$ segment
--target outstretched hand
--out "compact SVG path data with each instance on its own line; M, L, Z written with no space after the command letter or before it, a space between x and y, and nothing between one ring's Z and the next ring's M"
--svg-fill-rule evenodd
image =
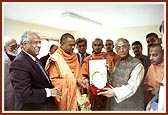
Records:
M116 96L115 95L115 93L112 88L104 88L105 91L97 93L99 94L97 95L102 95L108 97Z

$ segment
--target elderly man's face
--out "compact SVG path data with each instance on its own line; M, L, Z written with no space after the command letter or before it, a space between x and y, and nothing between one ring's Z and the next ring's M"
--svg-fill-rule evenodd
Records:
M39 54L41 47L41 38L35 34L34 33L31 33L29 34L30 38L30 42L26 42L23 47L24 47L24 50L30 54L35 57Z
M13 40L11 41L10 42L7 46L6 44L5 48L6 52L11 55L15 55L13 56L17 55L18 51L18 47L19 47L16 41L17 40Z
M129 54L130 46L125 40L120 40L115 44L115 48L117 53L120 57L122 59L126 58Z

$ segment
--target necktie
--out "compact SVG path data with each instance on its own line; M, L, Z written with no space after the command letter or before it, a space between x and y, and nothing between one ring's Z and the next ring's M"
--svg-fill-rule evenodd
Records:
M47 75L42 66L36 58L36 62L35 60L36 63L39 67L45 76L49 83L50 83L50 81Z
M82 66L83 60L85 58L84 54L81 54L81 61L80 65Z

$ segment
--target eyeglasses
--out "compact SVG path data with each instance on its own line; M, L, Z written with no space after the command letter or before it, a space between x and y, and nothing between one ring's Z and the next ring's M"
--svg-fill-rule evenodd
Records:
M17 48L18 50L19 46L18 44L13 44L15 45L9 45L10 49L13 50Z
M116 50L127 49L129 45L123 45L119 46L116 46L115 48Z

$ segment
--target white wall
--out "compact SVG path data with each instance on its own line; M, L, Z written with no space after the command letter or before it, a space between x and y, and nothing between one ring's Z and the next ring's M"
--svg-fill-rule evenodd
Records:
M80 32L76 32L78 37L80 36L85 37L88 41L88 48L87 50L90 54L92 51L91 45L93 40L98 37L102 39L103 39L104 43L106 39L112 39L114 43L117 39L122 37L128 39L130 43L130 46L134 41L138 41L137 40L141 42L143 46L143 52L146 56L147 54L147 50L146 35L151 32L153 32L157 33L160 38L159 29L159 25L157 26L153 26L137 27L122 28L118 28L110 30L105 30L107 31L101 30L96 30L96 27L95 30L91 31ZM132 49L130 50L130 54L134 56Z
M59 39L61 35L65 32L70 32L72 31L68 31L54 28L44 26L40 25L38 25L27 23L22 22L8 19L4 19L4 35L7 35L12 36L17 38L15 39L20 39L21 36L23 32L29 30L33 30L38 32L42 35L40 36L46 36L52 38Z
M17 39L18 44L20 41L20 37L22 36L23 32L29 30L33 30L39 32L40 35L45 37L46 38L57 40L59 40L60 36L66 32L72 32L70 31L62 30L54 28L38 25L27 23L22 22L8 19L4 19L3 28L4 26L2 37L2 44L4 40L3 37L5 36L9 36L14 38ZM42 46L38 56L39 57L43 56L47 54L52 43L50 41L49 43L42 41ZM59 45L58 41L53 41L54 44ZM20 49L19 50L20 52Z
M147 52L147 45L145 36L150 32L154 32L159 33L159 26L152 26L136 27L122 28L118 28L110 30L97 30L96 28L91 31L70 31L57 29L44 26L26 23L12 20L6 19L4 19L4 28L3 36L10 36L15 38L19 41L22 34L25 30L33 30L37 31L43 36L47 36L52 39L58 40L61 36L63 34L67 32L69 32L73 34L76 39L79 37L85 37L88 41L88 47L87 52L91 53L92 51L92 49L91 44L92 46L92 41L96 38L100 38L104 41L107 39L111 39L115 42L118 38L123 37L129 40L130 44L135 41L138 40L142 43L143 47L143 52L146 56ZM48 52L50 44L47 49L46 44L44 44L41 49L39 57L43 56L41 55L46 55L47 51ZM134 56L132 50L130 50L130 54ZM77 52L76 48L75 51L76 52ZM157 35L161 36L159 34ZM3 39L2 40L3 42Z

